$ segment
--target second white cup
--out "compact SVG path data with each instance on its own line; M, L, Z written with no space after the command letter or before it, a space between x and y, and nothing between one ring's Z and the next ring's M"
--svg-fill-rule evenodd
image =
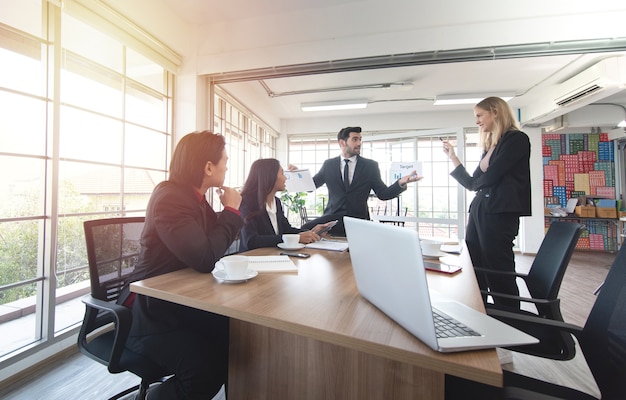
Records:
M282 237L283 242L285 246L290 247L292 248L297 246L299 242L300 236L299 234L283 234Z
M241 279L246 277L248 269L248 257L239 255L233 255L224 257L220 260L223 264L224 270L228 279Z
M428 256L434 256L439 254L442 243L441 242L426 240L422 240L421 243L420 241L423 255Z

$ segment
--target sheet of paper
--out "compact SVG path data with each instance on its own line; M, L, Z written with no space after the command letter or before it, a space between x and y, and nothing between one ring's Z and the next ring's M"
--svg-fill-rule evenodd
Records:
M392 162L390 167L390 171L391 181L394 182L399 179L409 174L415 170L419 176L422 176L422 163L418 161L414 161L412 162Z
M293 170L291 171L285 170L284 173L287 178L286 183L286 187L287 191L291 193L296 192L309 192L315 190L315 185L313 181L311 173L308 169L303 169L301 170Z
M292 272L297 271L297 267L289 257L280 255L278 256L248 256L249 268L257 271L258 272Z
M348 248L348 243L341 241L323 240L319 240L321 241L314 242L306 245L305 247L308 248L325 250L338 251L346 251Z

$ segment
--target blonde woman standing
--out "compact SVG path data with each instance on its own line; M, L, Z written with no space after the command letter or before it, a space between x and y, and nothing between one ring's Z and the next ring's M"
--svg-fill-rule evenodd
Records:
M515 272L515 260L513 250L514 239L518 234L520 216L531 216L530 155L530 142L528 136L520 130L511 108L505 101L497 97L487 97L474 107L476 122L480 129L480 143L483 151L480 163L472 175L468 173L456 155L454 149L448 142L444 142L443 150L454 164L454 170L449 174L465 188L477 192L470 206L465 239L474 267L510 272ZM479 288L519 296L519 291L513 276L491 274L487 275L477 272ZM499 306L519 308L519 301L506 299L494 299L495 304Z

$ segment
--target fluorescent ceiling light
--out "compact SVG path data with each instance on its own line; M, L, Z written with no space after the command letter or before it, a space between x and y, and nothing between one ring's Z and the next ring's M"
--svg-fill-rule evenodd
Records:
M623 120L617 124L617 126L622 128L626 128L626 120Z
M513 95L509 94L466 94L464 95L446 95L436 96L435 100L434 105L449 105L470 104L474 105L478 103L487 97L493 96L502 98L504 101L508 101L514 97Z
M322 102L318 102L302 103L301 106L302 111L308 112L313 111L344 110L353 109L362 109L367 108L368 100L364 99L359 99L357 100L329 101Z

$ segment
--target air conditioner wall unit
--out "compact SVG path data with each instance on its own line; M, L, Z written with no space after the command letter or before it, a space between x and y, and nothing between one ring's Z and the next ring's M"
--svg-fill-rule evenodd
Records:
M607 58L602 60L576 75L570 78L559 85L559 89L562 94L555 98L555 104L561 107L565 107L578 102L600 91L606 87L624 85L626 82L626 64L623 56Z
M523 108L521 112L521 124L530 126L539 124L550 123L553 119L599 101L626 88L626 59L623 55L604 59L552 88L543 89L537 100Z

